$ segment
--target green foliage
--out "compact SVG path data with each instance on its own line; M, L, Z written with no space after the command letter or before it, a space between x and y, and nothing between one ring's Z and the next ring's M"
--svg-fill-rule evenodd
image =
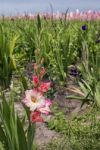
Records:
M48 73L52 80L56 82L56 84L59 84L64 85L65 82L67 78L68 72L68 67L72 62L74 58L74 49L70 49L69 45L70 43L70 35L68 30L68 26L63 25L60 21L56 21L52 20L51 23L52 24L48 23L48 26L46 26L44 31L42 31L43 33L41 41L42 45L41 46L41 50L43 54L43 57L45 61L45 65L47 65L48 69Z
M14 106L14 100L12 91L8 102L6 101L4 93L2 93L1 97L2 101L0 105L0 141L4 144L4 148L7 150L34 150L33 139L34 139L35 129L35 125L30 122L30 120L29 119L27 124L28 126L26 129L25 124L25 122L26 120L24 115L23 118L20 118L16 112ZM28 111L30 110L26 110L26 108L25 107L25 111L27 111L27 120L29 117L29 115Z
M82 78L80 80L79 85L84 96L83 97L83 103L87 102L90 103L96 103L99 107L100 105L100 53L99 51L93 52L95 51L90 52L88 48L88 46L86 42L83 42L82 57L81 61L80 68L82 74Z
M76 97L83 101L83 105L86 102L90 104L96 103L99 107L100 105L100 47L100 43L95 43L100 37L100 21L69 21L65 19L54 20L53 16L49 21L47 18L41 18L39 14L38 14L36 19L32 20L27 18L25 19L14 19L13 21L8 19L0 20L0 85L4 89L8 87L10 83L13 71L18 67L18 71L15 72L18 76L20 71L21 73L20 79L23 85L24 89L28 89L26 78L22 73L27 64L32 61L40 64L42 59L44 65L47 69L47 80L48 76L57 85L65 85L69 75L68 73L68 69L70 65L76 65L80 71L81 77L79 80L79 87L81 92L81 96ZM48 125L50 129L53 129L60 133L65 135L64 139L56 144L57 143L52 144L51 149L55 149L57 148L61 149L86 150L91 150L100 149L100 134L99 136L100 125L99 120L93 118L94 111L85 116L73 118L72 120L68 120L64 113L59 110L55 107L54 114L54 118L50 121ZM24 124L26 119L18 116L14 109L14 100L11 95L10 100L6 100L4 95L2 95L2 100L0 112L0 138L1 144L0 150L3 144L6 150L18 150L22 149L31 150L35 149L33 144L34 134L34 125L29 122L29 112L25 107L25 111L27 115L28 125L28 129L25 130ZM85 32L82 29L82 25L86 24L88 28ZM48 94L51 96L52 91ZM75 92L78 94L78 91Z
M3 30L3 34L0 35L6 39L5 43L2 44L7 46L8 47L12 45L12 49L15 49L11 51L13 55L13 56L8 59L7 60L8 63L15 64L15 58L17 59L17 65L20 69L21 65L25 66L29 61L36 60L41 56L44 60L44 64L47 69L48 67L48 73L51 79L56 82L56 84L64 85L67 79L68 75L68 66L77 63L77 61L80 62L80 59L82 51L81 52L82 46L82 41L87 41L90 50L90 54L93 50L95 51L99 51L100 47L99 42L97 45L94 41L98 40L99 33L99 28L100 22L98 21L93 22L92 20L91 22L85 21L82 22L78 21L69 21L65 19L54 20L54 18L53 18L49 20L45 18L41 18L39 14L38 14L36 19L32 20L31 19L29 20L27 16L25 21L25 19L6 20L1 20L1 24L2 28L5 28L5 33ZM86 24L88 28L86 31L82 31L82 30L81 26L85 24ZM36 50L40 50L38 58L36 58L35 51ZM9 71L8 75L7 74L5 75L11 77L11 73L9 73L13 71ZM3 68L8 68L9 67L4 64L3 65L7 67L3 67ZM1 78L6 78L3 74ZM8 53L7 50L9 48L6 48L6 53ZM16 65L13 65L13 67L10 66L11 69ZM7 72L6 69L4 73ZM9 43L10 40L10 45ZM0 71L3 72L2 70ZM8 79L3 79L6 80Z
M4 147L4 146L0 141L0 150L5 150Z
M18 35L10 36L8 32L7 34L5 27L1 24L0 25L0 84L3 88L7 88L9 85L11 79L12 73L13 70L16 69L16 64L14 56L14 51L16 44L17 38L18 40Z
M55 142L53 139L52 143L49 144L47 148L49 150L50 148L50 150L54 148L56 150L64 150L68 149L77 150L95 150L100 149L100 135L99 131L100 129L100 121L98 118L100 114L99 110L96 106L96 108L90 108L87 112L82 115L77 116L73 118L74 117L68 118L67 118L63 112L59 112L59 108L58 110L57 107L54 107L54 112L53 110L54 115L53 119L48 123L48 127L53 130L57 131L57 132L61 133L60 138L58 138Z
M51 119L49 123L48 121L48 127L52 130L53 129L58 132L64 133L65 135L67 128L68 130L68 122L64 114L64 112L61 112L58 108L57 106L53 106L53 110L52 110L54 114L54 116L52 120Z
M35 36L37 35L34 22L30 22L32 21L28 22L26 21L26 25L23 26L24 22L25 23L23 20L21 24L20 23L16 24L16 29L19 30L20 38L20 40L18 44L18 50L21 56L21 54L24 54L24 58L25 56L29 62L30 61L31 62L34 57L34 50L36 49L36 45Z

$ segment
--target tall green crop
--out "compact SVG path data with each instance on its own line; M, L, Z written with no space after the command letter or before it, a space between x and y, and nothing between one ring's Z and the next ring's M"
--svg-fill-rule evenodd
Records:
M16 70L16 64L14 56L14 51L16 44L17 38L18 40L18 35L16 35L10 36L9 32L8 34L3 25L0 25L0 84L3 88L7 88L9 86L12 74L12 72L15 68Z

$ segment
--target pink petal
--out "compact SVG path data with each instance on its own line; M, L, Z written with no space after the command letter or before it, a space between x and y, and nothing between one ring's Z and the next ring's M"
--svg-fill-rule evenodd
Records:
M31 122L34 122L32 123L37 122L44 122L43 118L41 116L41 112L37 111L33 112L31 112L30 117Z
M38 76L35 75L32 77L34 86L37 86L39 82L39 80Z
M49 90L51 83L52 82L41 82L39 89L38 87L39 91L43 92L47 92Z
M49 107L41 107L43 108L39 108L38 111L40 111L42 113L47 115L51 112Z
M50 99L46 99L48 100L45 100L45 105L47 106L51 106L52 104L51 100Z

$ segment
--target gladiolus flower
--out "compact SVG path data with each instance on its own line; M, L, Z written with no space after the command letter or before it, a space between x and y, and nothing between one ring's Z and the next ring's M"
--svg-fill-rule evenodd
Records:
M23 101L23 102L26 106L30 108L30 111L33 111L40 107L44 105L45 101L45 97L44 96L43 97L41 93L35 90L28 90L26 91L25 92L25 97Z
M35 87L39 84L39 80L38 76L35 75L31 78L33 78L33 83Z
M46 99L45 101L45 105L50 107L52 104L51 100L50 99Z
M32 123L37 122L44 122L43 118L41 116L41 112L37 111L33 111L35 112L31 112L30 116L30 120Z
M38 89L40 92L47 92L49 90L51 83L52 82L41 82L41 83Z
M49 100L45 100L45 101L44 105L39 108L38 107L38 111L39 111L44 114L48 115L51 111L49 107L51 106L52 102Z

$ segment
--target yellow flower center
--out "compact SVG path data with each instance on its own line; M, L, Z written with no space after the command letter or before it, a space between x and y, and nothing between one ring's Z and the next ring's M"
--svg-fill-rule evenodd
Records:
M35 103L37 102L37 99L33 96L32 95L31 100L34 104Z

